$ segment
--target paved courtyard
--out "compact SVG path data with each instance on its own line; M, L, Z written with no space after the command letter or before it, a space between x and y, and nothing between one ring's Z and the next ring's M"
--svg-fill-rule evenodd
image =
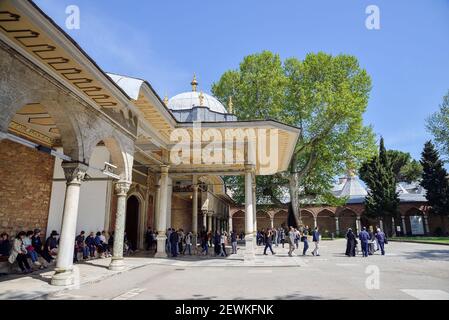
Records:
M135 265L134 269L118 274L113 274L96 281L87 282L74 289L48 293L40 298L49 299L115 299L119 300L138 299L442 299L449 300L449 246L391 242L387 247L387 255L382 257L378 254L367 258L360 257L349 258L343 255L345 240L334 240L321 243L321 257L287 257L287 249L277 248L277 256L263 256L259 247L256 262L251 266L246 266L241 260L244 248L239 249L239 255L227 259L181 258L176 260L170 259L130 258L130 262ZM88 266L107 273L104 266ZM1 289L5 282L0 282L0 297L5 298ZM99 272L91 268L91 272Z

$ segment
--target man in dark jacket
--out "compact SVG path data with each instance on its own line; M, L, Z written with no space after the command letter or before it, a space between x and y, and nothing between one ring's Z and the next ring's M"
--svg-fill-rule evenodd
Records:
M359 240L361 241L361 245L362 249L363 257L368 257L368 249L370 237L369 233L366 231L366 227L363 227L363 228L359 235Z
M267 254L266 252L268 248L269 248L273 256L274 254L275 256L275 252L273 252L272 245L272 239L273 233L272 235L272 230L270 227L265 234L265 244L264 255L268 255Z
M169 239L171 250L172 255L173 257L177 257L177 251L179 239L179 237L178 233L174 230L173 230L170 235L170 239Z
M319 232L319 228L317 227L316 226L312 234L312 239L315 245L315 247L313 251L312 250L312 255L316 256L320 256L319 252L319 248L320 236L321 236Z
M386 242L386 236L384 232L382 232L379 228L377 229L376 238L378 243L381 250L381 254L384 255L385 255L385 251L384 246Z

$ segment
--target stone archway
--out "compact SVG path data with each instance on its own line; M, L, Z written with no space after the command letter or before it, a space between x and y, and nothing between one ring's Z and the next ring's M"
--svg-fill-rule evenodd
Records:
M265 230L266 230L269 228L271 228L271 219L269 215L266 211L262 210L258 210L256 215L257 219L257 227L258 231Z
M245 232L245 212L242 210L237 210L232 216L232 225L233 223L232 229L239 235Z
M356 225L357 221L357 216L356 212L348 208L344 208L343 210L338 213L340 232L342 234L346 234L347 231L350 227L355 233L357 229Z
M289 228L288 227L288 211L284 210L281 210L273 214L274 223L274 227L277 228L282 227L285 229Z
M324 209L318 213L317 216L317 224L319 228L322 235L327 236L331 236L332 234L335 236L337 232L336 228L335 213L328 209Z
M136 195L131 195L127 200L125 230L127 238L133 250L136 250L138 246L139 234L139 220L141 208L141 203Z
M313 230L315 223L314 214L310 211L306 209L302 209L301 212L301 216L302 224L304 227L308 227L309 230Z

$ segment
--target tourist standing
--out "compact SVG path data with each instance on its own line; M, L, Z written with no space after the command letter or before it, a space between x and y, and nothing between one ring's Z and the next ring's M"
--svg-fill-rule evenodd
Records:
M201 233L201 239L202 251L201 253L205 255L208 255L208 234L206 230L204 228Z
M237 235L235 231L231 231L231 240L232 250L232 254L237 254Z
M346 234L347 243L346 248L346 253L345 251L346 256L353 257L356 255L356 246L357 242L356 237L352 229L350 228L349 228Z
M152 243L152 231L151 227L148 227L146 232L145 234L146 250L149 251L151 247Z
M385 255L385 245L387 242L386 236L384 232L383 233L379 227L375 236L381 251L381 255Z
M174 230L172 230L171 234L170 232L170 237L169 239L171 251L172 257L177 257L178 253L178 249L179 249L178 245L179 237L178 233Z
M190 232L189 231L185 237L185 247L183 253L184 255L187 250L190 256L191 254L192 242L192 238L193 234Z
M271 228L269 228L265 234L265 244L264 255L268 255L267 254L266 252L268 248L269 248L273 256L274 254L275 256L275 252L273 252L272 245L272 238L273 234Z
M363 227L363 228L359 235L359 240L361 241L361 245L362 249L363 257L368 257L368 243L370 239L369 233L366 231L366 227Z
M288 254L291 258L293 253L293 252L295 249L295 244L294 242L297 235L297 233L295 229L291 226L289 232L287 236L287 240L289 245L289 249Z
M216 231L213 239L214 249L215 256L216 256L220 255L221 251L221 236L218 231Z
M319 251L319 246L320 238L321 236L319 232L319 228L317 227L315 227L315 229L312 234L313 239L311 240L314 242L315 246L314 250L312 251L312 255L316 256L320 256Z
M284 228L281 227L280 230L280 239L282 246L282 248L284 248L285 242L285 232Z
M167 233L167 237L168 241L166 241L166 251L170 254L172 253L171 244L171 240L170 242L171 237L171 233L173 232L171 228L168 228Z
M227 258L226 245L226 238L227 236L225 232L222 232L221 235L220 239L221 249L221 256L226 256Z
M308 227L306 227L303 231L301 238L301 243L302 241L304 245L303 250L303 256L305 256L306 255L309 248L308 239Z

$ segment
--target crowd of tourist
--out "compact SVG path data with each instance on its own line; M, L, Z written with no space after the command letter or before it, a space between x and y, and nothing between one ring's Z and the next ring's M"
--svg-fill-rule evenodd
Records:
M58 253L59 239L59 235L57 231L52 231L50 235L43 244L40 228L33 231L19 231L15 237L11 239L7 233L0 234L0 257L5 257L11 265L16 262L23 273L30 273L34 271L33 267L40 270L46 268L55 260ZM81 231L75 238L73 259L74 263L84 260L89 260L97 258L104 258L111 257L114 239L114 231L108 235L105 231L91 232L86 236L85 231ZM128 239L125 231L124 240L124 254L129 255L134 251L133 246Z

